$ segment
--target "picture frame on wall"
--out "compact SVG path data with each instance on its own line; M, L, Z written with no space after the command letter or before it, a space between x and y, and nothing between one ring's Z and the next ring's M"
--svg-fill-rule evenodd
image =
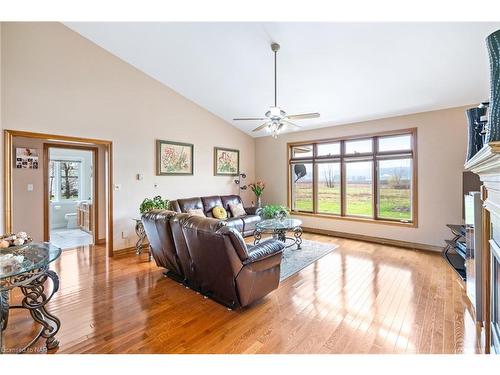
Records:
M39 160L38 159L38 149L30 148L16 148L16 154L15 165L16 169L38 169Z
M235 149L231 149L219 147L214 147L214 175L219 176L235 176L239 175L239 150Z
M156 140L156 158L157 174L158 176L177 175L193 175L194 148L193 144L162 140Z

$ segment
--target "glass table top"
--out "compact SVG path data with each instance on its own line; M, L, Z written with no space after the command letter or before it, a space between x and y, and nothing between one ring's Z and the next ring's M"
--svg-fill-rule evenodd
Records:
M61 249L49 243L33 243L5 248L0 248L0 280L44 267L58 258L61 254Z
M256 224L256 228L261 231L272 230L280 230L278 229L286 230L290 230L294 228L302 226L302 221L298 219L288 218L283 220L275 219L269 219L261 221Z

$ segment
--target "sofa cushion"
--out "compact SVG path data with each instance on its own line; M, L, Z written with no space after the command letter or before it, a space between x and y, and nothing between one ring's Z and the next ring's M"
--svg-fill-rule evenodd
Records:
M187 212L188 214L196 216L205 217L206 217L202 209L188 209Z
M235 204L229 203L231 213L233 217L241 217L246 215L246 212L241 203Z
M212 210L212 216L217 219L224 220L226 220L228 215L227 216L227 211L221 206L215 206Z
M241 218L244 223L244 232L247 233L251 231L252 233L255 229L255 227L258 222L261 221L261 217L257 215L248 215L241 217Z
M223 207L222 201L220 196L208 196L204 197L201 197L202 202L204 211L206 216L208 217L212 217L213 216L212 211L214 207L218 206Z
M201 198L197 197L193 198L179 199L178 198L177 203L181 211L181 212L186 213L191 209L203 209L203 206Z
M222 205L226 210L230 218L233 215L230 213L230 209L229 204L235 204L242 203L241 197L237 195L228 195L226 196L221 196Z
M226 225L227 225L237 230L238 232L242 233L243 231L244 224L242 219L241 218L237 218L231 217L233 218L228 218L226 221Z

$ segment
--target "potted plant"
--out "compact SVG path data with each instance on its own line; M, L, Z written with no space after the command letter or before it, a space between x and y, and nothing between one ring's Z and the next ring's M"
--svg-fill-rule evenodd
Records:
M267 205L262 208L260 212L260 216L264 219L277 219L282 220L289 216L289 211L287 207L280 205Z
M250 189L253 191L256 197L256 206L259 208L261 208L261 196L265 188L265 184L263 181L259 180L257 182L249 184Z
M151 199L152 198L145 198L142 202L139 209L140 209L140 213L143 214L150 211L154 209L168 209L169 205L169 201L165 199L165 200L160 196L156 196Z

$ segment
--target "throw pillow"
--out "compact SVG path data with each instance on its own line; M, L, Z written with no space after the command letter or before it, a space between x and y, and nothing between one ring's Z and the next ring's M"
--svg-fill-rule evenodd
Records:
M206 217L202 209L188 209L187 212L188 214L196 216Z
M223 220L227 219L227 213L225 209L223 207L219 206L215 206L212 210L212 215L217 219Z
M240 203L236 204L229 204L229 207L231 212L234 217L246 216L246 212L244 209L242 204Z

